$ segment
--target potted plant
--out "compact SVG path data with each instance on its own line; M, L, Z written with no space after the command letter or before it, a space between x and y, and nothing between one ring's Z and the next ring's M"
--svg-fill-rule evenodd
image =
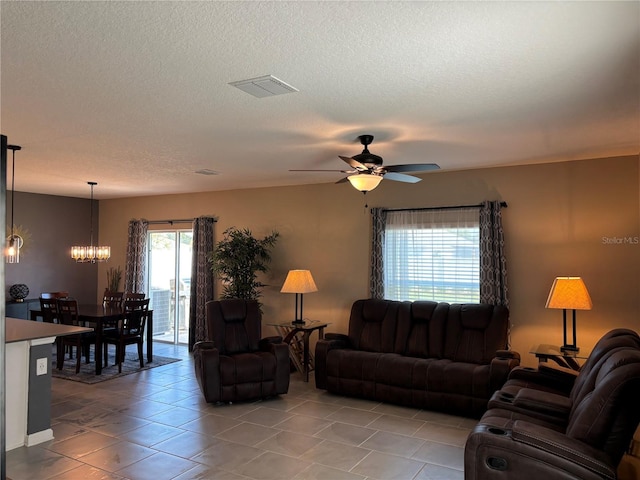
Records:
M279 236L277 231L261 239L255 238L250 230L231 227L223 232L223 239L216 244L209 257L212 270L223 282L223 289L221 298L226 299L234 298L241 299L257 300L261 294L261 288L265 285L257 279L258 272L267 272L269 263L271 259L271 249L275 244Z
M118 292L119 290L122 277L122 271L119 265L118 267L111 267L107 269L107 291L114 292Z

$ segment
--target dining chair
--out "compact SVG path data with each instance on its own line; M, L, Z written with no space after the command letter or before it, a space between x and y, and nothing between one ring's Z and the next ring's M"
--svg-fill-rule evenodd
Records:
M42 316L44 322L49 323L58 323L58 309L57 298L53 297L41 296L46 294L42 294L39 299L40 303L40 308Z
M51 300L50 299L64 298L69 296L69 292L65 291L59 291L57 292L43 292L40 294L40 298Z
M126 299L123 304L123 310L125 314L128 312L135 310L143 310L148 311L149 307L150 299L146 299L142 298L143 299Z
M116 292L105 290L103 297L103 305L106 307L121 307L123 300L124 296L124 292Z
M108 359L108 347L111 343L116 346L115 356L118 367L118 372L121 373L127 345L137 344L140 368L144 367L143 353L144 333L145 327L149 313L148 309L149 299L142 300L128 300L124 305L124 314L123 319L119 320L117 328L112 331L104 332L103 336L104 354L104 364L107 365Z
M65 346L76 347L76 375L80 369L81 358L84 354L87 363L90 363L90 348L91 344L96 344L96 336L94 332L87 332L59 337L57 367L60 371L62 369L65 356L63 352ZM70 298L59 298L57 301L58 317L61 324L75 326L83 326L79 320L77 300ZM94 353L99 355L99 352Z
M126 292L125 291L123 300L126 302L128 300L144 300L146 296L146 294L144 293L140 293Z

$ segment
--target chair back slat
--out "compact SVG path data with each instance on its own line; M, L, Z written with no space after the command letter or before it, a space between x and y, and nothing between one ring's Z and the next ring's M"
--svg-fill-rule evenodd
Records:
M131 300L144 300L147 294L143 293L125 292L124 295L124 301Z
M136 310L148 311L150 299L127 299L124 301L123 308L125 313Z
M103 305L106 307L121 307L123 302L124 292L105 291L103 297Z
M124 318L120 326L120 335L127 337L142 337L143 335L148 315L148 310L139 309L137 310L132 310L126 313Z

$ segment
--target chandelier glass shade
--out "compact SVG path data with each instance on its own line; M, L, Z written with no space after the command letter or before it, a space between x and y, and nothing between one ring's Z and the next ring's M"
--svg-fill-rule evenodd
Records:
M91 188L91 205L90 228L90 245L74 246L71 247L71 258L78 263L89 263L104 262L110 258L110 246L93 246L93 192L94 186L98 184L95 182L88 182Z
M11 197L11 229L10 234L6 239L5 257L6 263L19 263L20 257L20 249L23 245L23 238L14 231L14 207L15 203L14 199L15 185L15 150L21 150L21 147L16 145L7 145L7 149L12 150L12 174Z

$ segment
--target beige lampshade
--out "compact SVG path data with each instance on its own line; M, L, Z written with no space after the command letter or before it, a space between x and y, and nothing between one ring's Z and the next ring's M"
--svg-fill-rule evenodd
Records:
M347 177L348 181L358 190L362 192L370 191L376 188L380 183L383 177L378 175L368 174L355 174Z
M592 301L585 285L581 277L557 277L554 281L547 300L546 308L560 309L589 310L592 308Z
M319 291L309 270L290 270L281 289L281 293L309 293Z

